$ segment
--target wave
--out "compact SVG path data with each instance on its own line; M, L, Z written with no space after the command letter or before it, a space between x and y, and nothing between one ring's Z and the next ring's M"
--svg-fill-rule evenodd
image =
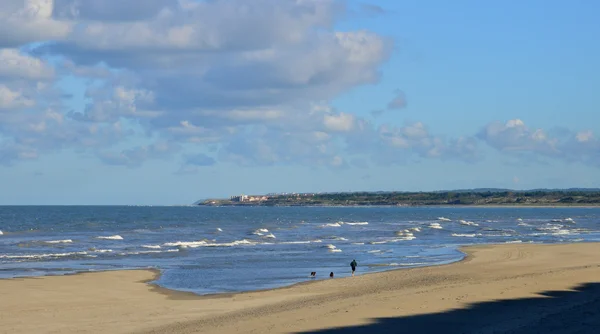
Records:
M345 223L341 222L337 222L339 223L330 223L322 225L320 226L323 227L340 227Z
M415 227L408 229L412 231L415 232L421 232L421 229L418 227Z
M452 233L451 235L454 237L468 237L470 238L475 237L478 235L476 234L462 234Z
M260 228L262 229L258 229L253 232L252 233L252 234L261 236L265 234L265 233L269 233L269 230L264 228Z
M332 249L336 249L337 247L335 245L329 244L327 245L325 245L324 248Z
M124 240L122 239L124 238L119 235L114 235L112 236L99 236L95 238L97 239L114 240Z
M206 240L186 242L181 241L165 243L164 242L163 246L170 247L189 248L206 247L230 247L248 245L248 246L257 244L257 242L254 242L244 239L243 240L239 240L227 243L221 243L207 242Z
M460 220L459 222L461 225L472 226L478 226L480 225L476 223L471 221Z
M274 239L276 238L274 234L273 233L269 233L269 234L262 236L265 238Z
M330 249L329 252L334 253L342 252L342 250L340 249Z
M438 223L431 223L429 226L430 228L435 229L442 229L443 227Z
M145 248L154 249L159 249L162 247L159 245L142 245L141 247Z
M83 255L84 256L89 254L83 250L79 252L56 253L34 254L9 255L0 255L0 259L37 259L56 258L60 258L72 256L79 256Z
M343 223L343 224L355 226L353 225L367 225L370 223L366 222L346 222L348 223Z
M3 233L0 229L0 235L3 235Z
M217 228L216 230L217 232L221 232L224 231L220 228Z
M74 242L70 239L67 239L63 240L58 240L44 241L42 242L49 244L57 244L66 243L70 243Z
M440 217L436 218L440 221L451 222L452 220L448 218L442 217Z
M363 245L366 243L362 242L354 242L356 243L352 243L352 245Z
M179 252L179 249L169 249L167 250L152 250L142 251L124 252L120 253L117 255L125 256L132 255L136 255L151 254L162 253Z
M511 241L507 241L504 243L509 244L523 243L523 241L521 240L515 240Z
M290 241L286 242L281 242L278 244L309 244L312 242L310 241Z
M430 264L431 263L397 263L393 262L393 263L372 264L368 265L370 267L379 267L398 266L418 266Z
M398 231L397 230L396 235L401 238L397 238L400 240L412 240L416 239L416 238L413 233L409 230L404 230L402 231Z
M92 248L88 249L88 250L95 253L110 253L114 251L111 249L99 249Z

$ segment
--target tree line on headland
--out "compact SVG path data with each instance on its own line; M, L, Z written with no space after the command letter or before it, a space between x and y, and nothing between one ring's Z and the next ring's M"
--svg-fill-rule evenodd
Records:
M434 192L351 192L329 193L280 194L253 196L238 196L227 199L210 199L199 202L198 205L219 206L228 206L232 205L239 206L430 206L435 205L504 206L593 206L600 205L600 189L534 190L521 191L497 189L474 189L470 190L438 191Z

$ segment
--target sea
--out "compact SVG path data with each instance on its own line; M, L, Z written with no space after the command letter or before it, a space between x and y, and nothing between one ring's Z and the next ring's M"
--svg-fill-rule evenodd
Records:
M228 293L281 287L310 280L328 279L331 271L335 278L351 275L350 263L354 258L358 262L357 275L388 270L446 264L461 260L465 255L458 250L461 245L518 243L572 243L600 241L600 208L547 208L415 207L256 207L152 206L0 206L0 278L58 275L97 271L148 268L158 269L163 274L153 283L166 288L200 294ZM317 272L315 279L310 277L311 272Z

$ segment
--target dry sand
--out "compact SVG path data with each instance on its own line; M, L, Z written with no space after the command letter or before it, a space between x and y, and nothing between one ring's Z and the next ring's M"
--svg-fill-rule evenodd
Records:
M331 279L266 291L202 297L158 288L146 283L156 277L157 272L142 270L102 272L76 275L21 279L0 280L0 333L284 333L295 332L320 333L478 333L600 333L600 245L596 243L562 245L541 245L519 244L469 247L462 249L469 255L464 261L444 266L399 270L340 279Z

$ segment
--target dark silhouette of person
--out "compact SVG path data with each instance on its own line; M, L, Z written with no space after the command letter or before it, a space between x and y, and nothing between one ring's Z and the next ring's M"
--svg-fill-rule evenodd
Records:
M352 264L350 264L352 271L352 275L353 277L356 269L357 263L355 259L350 263Z
M334 273L332 272L330 272L330 276L329 274L330 278L332 278L334 277Z

